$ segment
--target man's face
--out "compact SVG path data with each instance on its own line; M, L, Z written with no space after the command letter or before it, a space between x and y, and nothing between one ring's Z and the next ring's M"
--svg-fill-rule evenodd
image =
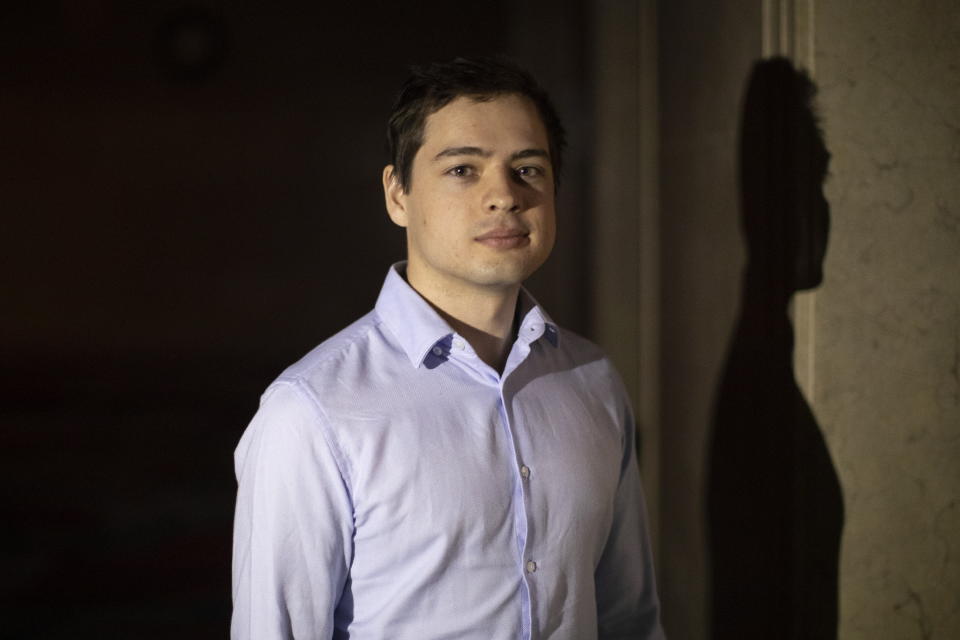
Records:
M416 289L436 295L460 295L480 289L509 289L517 286L543 264L554 245L555 231L554 184L546 130L533 102L519 95L505 95L482 103L469 97L458 97L426 119L422 145L414 158L408 192L403 192L388 166L383 173L388 212L393 221L407 229L408 257L407 278Z

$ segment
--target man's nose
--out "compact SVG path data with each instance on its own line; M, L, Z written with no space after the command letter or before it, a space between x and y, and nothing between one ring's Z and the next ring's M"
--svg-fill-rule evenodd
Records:
M487 188L484 194L484 209L490 212L515 212L520 210L522 205L522 185L512 168L504 171L499 171L488 178Z

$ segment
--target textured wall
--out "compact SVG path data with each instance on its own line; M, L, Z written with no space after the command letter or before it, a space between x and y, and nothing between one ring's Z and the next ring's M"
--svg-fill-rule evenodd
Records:
M798 342L798 349L811 350L815 411L825 431L845 492L846 520L841 563L841 639L960 638L960 376L960 71L960 9L953 0L909 4L887 0L869 3L818 3L814 33L816 76L832 165L826 192L834 214L824 287L817 293L813 344Z

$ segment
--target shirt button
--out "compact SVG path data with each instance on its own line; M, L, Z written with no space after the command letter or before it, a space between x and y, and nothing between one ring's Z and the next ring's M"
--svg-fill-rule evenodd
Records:
M442 348L438 346L434 346L432 349L432 353L436 356L441 356L443 352Z
M526 563L526 569L528 573L534 573L537 569L537 563L531 560Z
M522 465L520 468L520 475L525 479L529 478L530 474L530 470L526 465Z
M461 340L454 340L453 343L454 348L461 350L463 349L465 345L463 341Z

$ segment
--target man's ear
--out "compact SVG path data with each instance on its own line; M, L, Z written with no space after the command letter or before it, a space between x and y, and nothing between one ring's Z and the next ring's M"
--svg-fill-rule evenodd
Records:
M387 165L383 170L382 179L384 191L386 209L391 220L397 225L401 227L407 227L408 223L407 204L406 194L401 185L393 165Z

